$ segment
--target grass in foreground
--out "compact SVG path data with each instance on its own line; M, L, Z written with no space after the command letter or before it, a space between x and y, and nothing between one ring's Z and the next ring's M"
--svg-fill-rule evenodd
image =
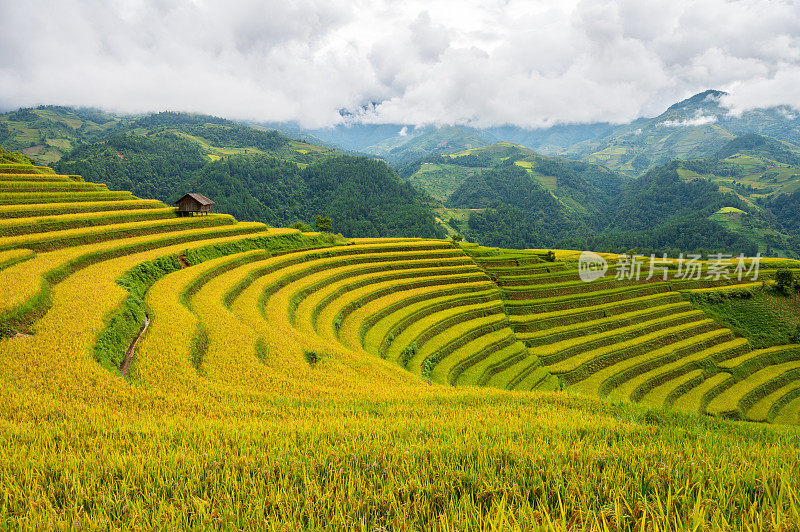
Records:
M16 421L6 411L0 425L0 527L165 528L291 529L612 530L766 529L791 530L799 527L798 431L726 422L627 405L616 405L565 394L517 394L477 390L461 393L444 390L424 397L401 399L389 397L357 400L285 398L262 400L257 413L220 417L114 415L108 412L32 423Z

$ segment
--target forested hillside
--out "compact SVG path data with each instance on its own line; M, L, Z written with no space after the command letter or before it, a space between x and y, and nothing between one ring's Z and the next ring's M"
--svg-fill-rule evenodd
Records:
M719 212L734 209L744 214L736 218L737 222L751 227L776 228L775 216L710 180L686 178L684 170L687 163L676 161L652 170L639 179L627 180L600 167L530 154L525 160L506 155L494 161L486 151L473 150L470 155L453 159L448 165L455 168L457 162L473 165L472 172L462 177L458 186L445 202L450 209L471 209L460 228L468 239L491 245L519 248L561 247L621 252L633 249L641 253L668 253L676 256L681 252L723 252L752 254L769 251L795 256L800 250L792 239L772 229L773 239L763 239L765 232L737 230ZM433 181L438 176L421 170L434 163L422 163L410 179L419 183L422 177ZM774 211L782 218L792 217L787 204L779 203ZM424 183L428 189L434 189L434 183ZM461 175L456 169L449 176ZM480 167L499 162L495 167Z
M281 227L300 222L312 225L317 216L331 218L331 230L351 236L412 236L433 237L445 234L436 224L424 196L399 179L386 164L363 157L346 156L331 149L292 139L277 132L207 115L165 112L141 116L120 116L89 109L46 106L0 115L0 142L9 148L23 150L36 160L51 165L59 172L82 175L89 181L107 183L112 190L130 190L136 195L171 202L187 191L200 192L215 200L215 212L231 214L242 220L260 221Z
M312 226L317 215L333 219L332 230L351 236L438 236L457 233L484 244L508 247L573 247L615 251L756 251L793 257L800 256L800 232L794 192L800 189L800 148L788 142L750 133L735 138L732 131L761 130L786 137L791 121L774 110L754 111L734 121L719 104L721 93L709 91L675 104L657 118L639 121L634 126L559 127L522 134L506 127L483 130L454 127L351 126L327 132L328 136L352 147L379 153L389 159L407 183L403 184L384 163L343 156L339 151L290 138L275 131L211 116L166 112L142 116L119 116L94 110L47 106L0 115L0 139L65 174L82 174L86 179L168 202L191 189L214 199L216 211L277 226L301 222ZM595 164L544 155L508 141L473 147L500 134L555 144L573 142L574 156L603 163ZM633 175L664 157L701 155L705 158L670 161L653 168L638 181L607 168L633 164L630 153L639 159ZM696 137L705 127L721 133L712 142ZM587 144L603 134L609 139L607 149ZM707 124L695 124L697 114L713 117ZM610 158L596 157L599 152L615 155Z
M469 219L469 237L492 245L521 248L528 247L546 247L559 240L578 234L586 234L586 224L576 215L568 210L541 184L521 167L514 164L476 174L465 181L450 198L448 203L456 208L485 209L481 212L473 212Z
M758 252L758 242L751 238L733 233L709 218L720 209L727 207L748 208L746 204L734 194L721 192L716 185L704 180L683 180L677 171L678 164L672 163L652 170L638 180L632 181L624 188L617 201L609 206L607 221L601 233L587 241L587 245L596 245L600 249L620 249L631 248L644 252L666 252L675 257L682 251L743 253L750 256Z
M793 194L800 189L800 148L789 143L754 134L746 134L733 140L706 159L684 160L670 162L665 168L673 169L679 178L685 183L698 182L710 183L732 199L723 201L715 200L707 204L689 201L695 210L687 210L687 215L697 212L716 222L730 232L759 243L759 248L763 253L796 256L800 247L798 240L799 213L795 207L797 196ZM713 214L707 215L712 206L720 207ZM656 195L661 192L657 189L651 195Z
M800 187L800 152L791 144L751 134L735 138L706 159L676 160L654 168L638 179L613 172L602 166L538 154L524 147L506 141L449 155L433 155L399 166L397 171L413 185L441 202L438 213L451 232L462 232L469 240L488 245L516 248L561 247L619 252L631 250L641 253L668 253L676 256L682 252L766 254L800 257L796 213L789 193Z
M412 163L398 166L399 173L417 187L444 203L452 202L458 187L471 188L470 179L488 170L510 167L521 169L534 181L539 183L573 208L583 213L596 213L609 199L619 192L625 178L602 167L561 158L542 156L523 146L504 141L481 147L443 156L432 155Z
M612 130L605 136L584 140L558 152L564 156L604 165L612 169L640 176L653 167L664 164L674 159L691 159L712 157L738 136L755 133L794 143L800 142L798 115L785 107L775 107L754 109L735 115L720 103L726 93L720 91L708 90L676 103L656 117L639 122L635 128L618 127Z
M385 163L361 157L340 155L327 151L314 155L299 153L308 163L279 157L293 141L275 133L245 129L246 136L235 136L236 130L222 130L207 123L177 130L168 129L146 135L119 134L104 141L79 147L53 166L58 172L83 175L88 181L106 182L112 190L130 190L138 196L156 198L169 203L188 191L199 192L215 200L215 211L235 215L238 219L264 222L277 226L287 226L297 222L312 224L317 215L332 219L332 230L351 236L438 236L440 232L421 194L399 179ZM202 133L208 138L216 134L215 142L224 146L238 145L239 153L211 158L203 146L185 135Z

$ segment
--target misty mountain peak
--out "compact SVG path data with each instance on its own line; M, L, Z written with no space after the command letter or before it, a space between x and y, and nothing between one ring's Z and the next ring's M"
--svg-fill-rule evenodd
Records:
M692 110L703 108L718 108L720 98L728 94L723 91L710 89L699 93L674 104L667 109L667 112L673 111Z

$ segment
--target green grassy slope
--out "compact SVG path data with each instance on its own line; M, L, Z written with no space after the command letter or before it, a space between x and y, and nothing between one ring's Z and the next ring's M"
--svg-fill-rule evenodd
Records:
M449 154L485 145L487 141L485 137L476 131L456 126L412 129L403 135L398 134L371 146L362 149L363 152L378 156L395 165L415 161L430 155Z
M800 148L791 144L755 134L750 134L735 138L710 157L703 159L676 161L670 164L685 182L703 179L710 181L719 187L720 191L736 196L729 204L721 207L709 217L729 231L758 242L761 253L772 255L796 256L800 251L800 215L793 206L800 190Z
M23 109L10 113L0 114L0 143L10 149L21 151L32 158L40 164L50 164L57 161L65 154L80 144L101 138L106 132L119 124L121 117L92 109L80 109L52 106L44 106L31 109Z
M444 157L431 158L400 170L416 185L441 196L461 182L444 204L457 210L440 209L439 217L444 221L455 219L456 229L474 241L502 247L529 248L551 247L623 252L631 249L644 254L723 251L736 254L800 257L800 216L793 201L799 194L787 195L776 189L768 195L749 192L740 184L721 183L713 173L737 159L750 161L768 151L785 166L794 162L798 155L789 145L761 137L766 145L751 149L752 139L741 137L721 151L717 159L674 161L654 168L638 179L625 179L598 166L541 156L511 143L501 143Z
M0 143L10 149L21 151L43 165L55 163L79 146L105 140L123 134L147 135L166 132L173 133L195 144L211 161L237 154L266 154L302 165L308 164L322 157L336 155L332 150L302 141L289 139L270 130L256 126L249 126L211 116L183 113L165 112L141 116L128 116L103 112L96 110L54 106L44 106L0 114Z
M697 306L739 335L748 339L755 348L763 348L792 343L800 343L800 293L786 295L771 289L754 289L740 292L712 294L697 293L690 295L690 300Z
M673 105L660 115L642 123L637 128L614 132L603 138L587 139L557 153L561 155L607 166L612 169L635 175L641 175L653 166L665 163L673 159L693 159L710 157L738 136L750 133L767 135L795 144L799 142L798 119L786 108L779 107L747 111L740 116L732 116L720 103L723 92L708 90Z
M618 186L618 181L612 173L598 167L540 155L525 147L504 141L493 144L461 151L439 157L430 156L411 164L400 166L401 175L406 176L413 185L423 190L438 200L446 203L450 197L467 178L489 169L495 169L513 164L525 170L532 178L557 195L569 199L578 195L578 188L589 188L598 186L597 181L609 181L613 179L616 183L601 183L600 186ZM575 174L585 174L586 178L579 182L575 182ZM563 177L563 182L559 184L559 177Z
M684 179L706 178L718 184L722 190L735 192L751 203L774 197L781 194L790 194L800 189L800 147L763 136L751 134L736 138L706 159L684 161L680 163L680 172Z

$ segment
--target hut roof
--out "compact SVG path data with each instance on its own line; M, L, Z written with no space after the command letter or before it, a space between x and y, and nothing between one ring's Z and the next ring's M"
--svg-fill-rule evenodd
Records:
M179 199L172 204L177 204L187 197L190 197L195 200L202 205L211 205L215 203L208 198L201 194L197 193L187 193Z

